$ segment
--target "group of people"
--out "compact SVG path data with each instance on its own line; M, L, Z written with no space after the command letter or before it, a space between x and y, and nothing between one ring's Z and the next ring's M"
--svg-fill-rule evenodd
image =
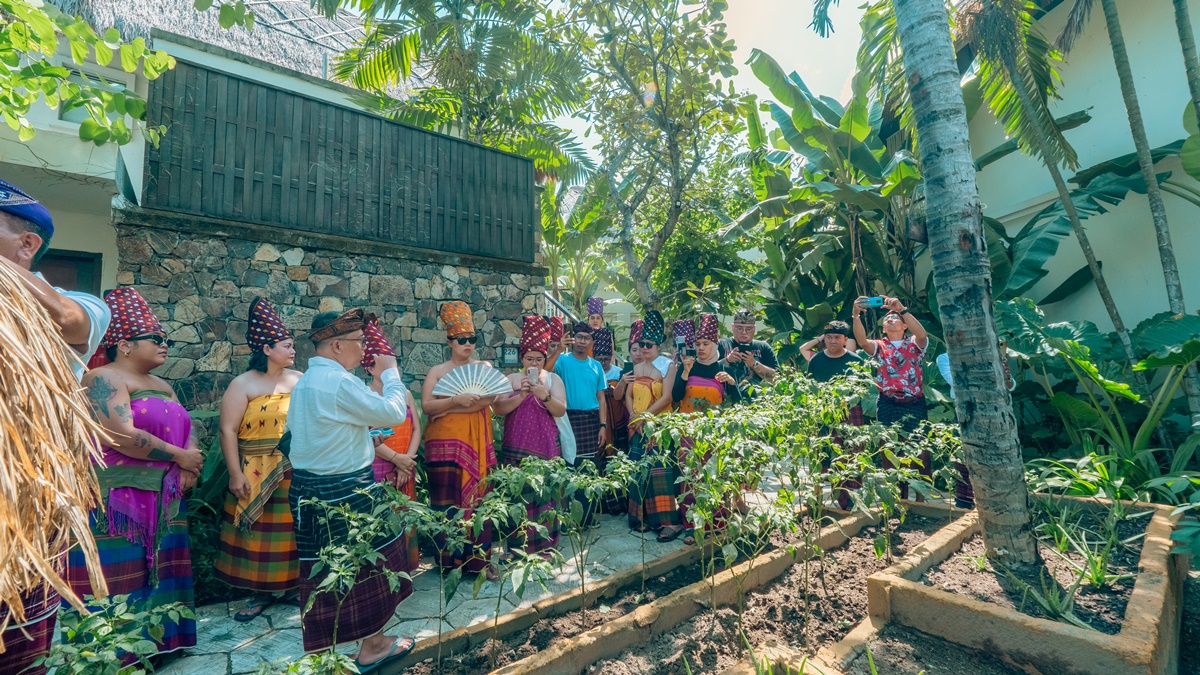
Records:
M590 462L601 472L612 453L655 457L648 479L602 507L612 513L627 513L631 529L655 532L662 543L691 535L675 464L644 432L647 417L672 408L687 413L749 397L751 386L771 381L780 365L769 343L754 339L756 316L747 310L734 314L731 338L721 338L717 316L668 322L654 309L632 324L624 366L615 366L615 334L605 321L603 300L588 299L588 321L565 327L561 317L525 316L519 348L521 370L508 375L511 392L494 396L434 394L440 380L459 367L480 363L472 309L460 300L439 308L450 358L427 373L421 393L422 422L377 318L361 309L317 314L305 336L316 348L304 374L294 369L296 339L266 299L255 298L248 309L246 340L251 349L249 369L231 382L221 402L220 447L230 476L215 574L225 582L254 594L234 620L251 621L275 601L301 605L305 652L358 641L356 664L365 673L412 650L413 637L387 635L383 629L412 588L408 581L393 585L386 575L369 576L345 595L319 591L312 573L321 549L350 535L322 519L312 500L369 513L385 482L415 498L416 463L423 462L431 508L471 515L496 464L518 464L527 457L560 458L577 467ZM82 360L77 372L97 419L108 433L98 474L103 507L90 515L109 594L124 594L141 609L193 601L185 494L196 481L205 461L189 415L168 383L151 372L166 361L170 335L141 295L131 286L111 290L103 299L54 288L30 270L49 245L54 223L45 208L16 187L0 181L0 263L14 268L61 329L62 336ZM868 342L855 303L853 337L879 364L880 420L909 422L924 417L919 361L927 344L924 329L893 297L882 325L888 339ZM47 585L28 595L22 623L4 631L0 675L39 672L32 664L50 648L59 599ZM856 359L846 323L831 322L822 337L802 347L814 376L828 379ZM442 547L440 565L494 577L493 531L482 529L460 548ZM371 542L381 565L394 572L415 572L419 558L414 535L403 533ZM196 645L196 621L181 617L165 621L156 646L164 654ZM75 546L66 554L63 577L78 594L94 596L83 556ZM518 538L526 552L541 552L557 543L557 527ZM499 454L493 443L493 414L505 417ZM526 504L531 521L554 506L532 500ZM660 354L669 330L674 339L672 357ZM359 367L370 376L369 384L354 373Z

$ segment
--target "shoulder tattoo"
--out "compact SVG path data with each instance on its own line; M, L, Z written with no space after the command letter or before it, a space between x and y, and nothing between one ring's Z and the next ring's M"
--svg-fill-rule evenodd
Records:
M108 402L117 392L116 388L101 375L97 375L92 381L87 390L87 396L92 406L95 411L101 413L106 417L110 417Z

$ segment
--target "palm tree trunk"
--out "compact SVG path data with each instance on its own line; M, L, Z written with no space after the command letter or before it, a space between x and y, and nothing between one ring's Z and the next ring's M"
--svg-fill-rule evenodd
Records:
M1146 133L1118 14L1116 0L1101 0L1112 51L1142 176L1145 183L1163 271L1170 311L1174 314L1182 314L1186 312L1181 282L1171 240L1164 203L1155 175L1149 142ZM1200 383L1195 368L1190 368L1185 380L1185 390L1193 424L1200 424Z
M1187 5L1188 0L1173 0L1176 22L1183 53L1186 72L1193 106L1200 120L1200 61L1198 61L1194 35Z
M972 476L988 557L1008 565L1034 564L1039 560L1027 503L1027 490L1015 421L996 344L990 271L965 111L945 3L941 0L894 0L897 29L914 111L915 124L926 189L928 234L935 284L957 392L956 403L965 459Z
M1084 255L1105 308L1113 324L1131 367L1137 363L1130 336L1113 298L1072 199L1057 163L1050 159L1049 142L1044 128L1036 123L1032 128L1038 153L1049 172L1067 216ZM1035 109L1014 57L1009 53L1005 59L1005 68L1022 107L1031 111ZM1145 379L1140 371L1132 371L1144 392L1146 387Z

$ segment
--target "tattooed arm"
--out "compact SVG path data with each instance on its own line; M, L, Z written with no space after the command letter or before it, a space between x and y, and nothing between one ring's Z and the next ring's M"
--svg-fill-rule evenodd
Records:
M81 381L87 389L87 396L97 419L112 437L111 447L132 458L156 461L174 461L184 470L199 472L203 465L203 457L198 448L193 447L185 449L170 444L134 426L128 390L121 376L100 368L88 372Z

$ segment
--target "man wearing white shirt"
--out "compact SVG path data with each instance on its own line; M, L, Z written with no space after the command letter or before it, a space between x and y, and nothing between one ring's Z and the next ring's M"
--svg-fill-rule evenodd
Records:
M84 363L97 348L109 325L111 316L108 306L101 299L86 293L64 290L51 286L40 274L29 271L48 249L54 228L50 213L43 205L19 188L0 179L0 263L12 269L58 327L62 337L79 358L73 369L78 379L86 370ZM41 675L47 669L33 665L37 658L47 655L53 637L59 600L57 593L48 586L41 586L25 596L24 623L11 622L0 636L6 650L0 654L0 673L19 672L31 675ZM0 625L4 622L9 609L0 602Z
M407 413L407 392L400 377L395 356L377 354L371 374L381 386L382 395L377 394L350 372L363 360L364 325L374 317L359 308L342 313L328 312L315 316L309 337L317 351L292 393L288 418L293 479L289 492L300 560L300 605L308 608L309 597L316 592L315 602L301 617L305 652L321 651L348 642L362 640L356 662L360 670L372 669L407 654L416 643L411 637L398 638L382 634L400 602L413 592L409 581L392 590L387 574L365 570L350 592L340 599L336 591L318 591L310 573L321 549L349 537L345 523L321 523L326 510L301 503L313 498L360 513L371 513L382 491L371 470L376 445L370 434L370 427L391 427L403 423ZM379 565L393 572L403 571L408 553L400 532L372 543L384 559Z

